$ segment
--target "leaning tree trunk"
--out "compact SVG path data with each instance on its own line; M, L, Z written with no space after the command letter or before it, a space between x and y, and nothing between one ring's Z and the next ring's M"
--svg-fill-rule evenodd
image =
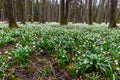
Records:
M13 5L13 0L6 0L6 3L8 15L7 15L9 23L9 28L18 28L18 26L15 20L14 12Z
M111 5L110 16L109 28L116 28L117 27L115 19L115 15L117 6L117 0L109 0L111 1Z
M26 1L22 0L20 2L21 8L20 6L21 14L21 23L24 24L25 24L25 2Z
M93 24L92 17L92 0L89 0L89 4L88 9L89 10L88 13L88 24L91 25Z

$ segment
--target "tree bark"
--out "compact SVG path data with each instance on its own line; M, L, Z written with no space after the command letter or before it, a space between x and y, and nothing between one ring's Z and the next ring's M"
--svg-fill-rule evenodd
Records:
M64 11L64 0L60 0L60 24L63 25L65 24Z
M109 27L110 28L116 28L117 27L115 19L115 15L117 6L117 0L110 0L111 4L110 16Z
M65 19L65 23L67 26L68 22L68 14L69 10L68 12L69 8L69 0L66 0L66 8Z
M109 18L110 14L109 15L110 9L110 0L108 0L106 1L105 10L105 20L104 20L106 24L109 22Z
M103 13L104 11L104 6L105 0L101 0L100 3L99 9L98 12L97 23L101 24L102 23L102 19L104 15Z
M26 1L22 0L20 2L21 8L20 6L21 14L21 22L22 24L26 24L25 21L25 2Z
M93 24L92 15L92 0L89 0L89 4L88 9L89 7L88 11L89 9L88 13L89 11L88 16L88 24L91 25Z
M13 4L13 0L6 0L7 6L8 18L9 24L9 28L18 28L18 26L15 20L14 11Z
M31 0L32 7L31 14L31 21L33 24L34 20L34 0Z
M45 0L42 0L41 12L41 16L40 23L45 23Z

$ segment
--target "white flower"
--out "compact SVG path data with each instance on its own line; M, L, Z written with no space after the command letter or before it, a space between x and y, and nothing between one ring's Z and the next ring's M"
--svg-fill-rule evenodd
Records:
M118 60L114 60L115 64L118 65Z
M43 50L39 51L42 52L43 52Z
M11 60L13 58L9 56L8 59Z
M90 62L91 65L94 63Z
M7 52L9 51L5 51L5 54L9 53Z
M79 54L82 52L78 51Z
M63 55L62 57L64 58L66 56Z
M18 44L17 43L15 47L18 47L20 45Z
M75 60L75 58L72 58L72 60ZM79 60L79 59L78 58L78 60Z
M2 64L5 65L4 61Z
M84 57L85 57L84 53L83 56Z
M78 57L78 60L80 60L80 57Z
M120 69L120 68L117 67L118 72Z
M35 42L32 43L35 44Z
M76 57L79 55L75 54Z
M32 47L35 48L35 46Z

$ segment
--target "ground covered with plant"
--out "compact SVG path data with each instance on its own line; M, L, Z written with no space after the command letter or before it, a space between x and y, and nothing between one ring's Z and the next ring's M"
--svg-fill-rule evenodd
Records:
M59 24L55 23L37 24L39 23L30 24L32 23L27 23L27 25L23 25L19 24L19 28L10 30L7 26L9 25L5 23L0 23L0 80L118 80L120 75L120 30L114 29L109 29L108 30L107 25L103 24L101 25L95 24L91 26L84 24L70 24L66 26L60 26Z

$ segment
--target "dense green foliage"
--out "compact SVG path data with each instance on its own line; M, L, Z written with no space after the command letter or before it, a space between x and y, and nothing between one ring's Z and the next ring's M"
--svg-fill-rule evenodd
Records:
M29 58L33 51L38 50L42 53L42 52L46 52L49 55L55 55L55 59L58 63L59 68L63 68L67 66L67 70L71 75L74 78L78 76L81 76L86 77L90 80L97 80L101 78L102 79L115 80L118 78L120 63L120 42L119 44L120 36L120 30L114 30L108 29L106 26L108 25L99 25L95 24L94 26L89 26L85 24L70 24L66 26L61 26L57 24L53 23L54 24L40 24L34 23L36 24L30 24L30 23L26 25L20 25L19 23L20 28L11 30L6 27L8 25L1 24L0 27L1 27L0 34L0 46L2 47L9 44L14 44L16 45L14 50L7 51L2 55L0 57L0 78L2 78L6 70L12 66L17 63L18 64L24 65L28 63L29 62Z

